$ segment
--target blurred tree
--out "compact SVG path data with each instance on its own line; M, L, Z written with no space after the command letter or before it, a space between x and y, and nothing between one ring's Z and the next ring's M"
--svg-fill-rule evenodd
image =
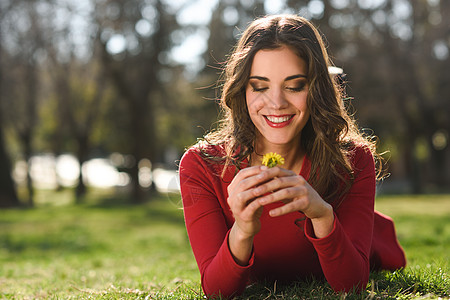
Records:
M83 23L80 19L89 15L89 8L63 1L57 2L43 0L34 2L18 1L10 3L8 18L4 18L4 24L8 27L6 43L8 47L8 74L5 81L9 88L3 95L8 101L3 104L9 127L14 128L20 138L25 159L27 162L32 154L32 142L38 134L47 141L39 141L40 151L51 151L56 155L66 151L72 152L75 144L77 157L81 166L86 161L91 150L91 139L94 123L98 117L100 101L103 97L105 82L99 58L98 36L91 35L87 28L80 28ZM76 191L77 200L86 192L82 171ZM33 190L30 173L27 172L30 203L32 203ZM43 123L38 123L38 111L44 114ZM58 104L51 109L52 99L56 99ZM93 51L97 41L97 51ZM70 139L75 141L71 146ZM81 36L85 40L80 42ZM40 68L45 64L47 68Z
M22 146L24 159L28 164L29 169L30 159L33 153L33 139L37 122L37 109L39 94L39 61L42 57L42 51L45 47L45 40L42 29L41 20L37 12L36 6L40 4L38 1L31 3L19 1L9 2L8 14L2 18L2 26L3 31L9 34L3 36L3 43L6 47L4 52L9 52L8 60L3 60L3 66L7 72L3 82L9 88L3 90L3 113L2 117L10 128L14 129L19 140ZM28 205L33 206L33 202L34 190L29 170L27 176L28 199L27 200Z
M3 72L0 113L3 129L16 132L24 158L30 156L37 145L40 151L51 151L57 155L64 151L77 152L81 164L91 155L94 148L133 155L134 163L130 171L133 188L132 200L138 203L148 196L139 183L139 162L148 159L155 164L163 161L168 149L174 148L180 151L206 132L217 117L221 83L216 84L227 56L239 36L251 20L266 13L297 13L311 19L325 35L336 65L343 67L349 81L347 91L353 98L349 103L355 110L361 126L372 128L382 141L395 141L396 148L392 151L393 178L407 177L417 193L431 184L444 188L450 186L449 108L450 102L450 46L450 2L441 0L382 0L372 1L350 0L299 0L295 1L235 0L217 1L210 15L208 11L193 18L192 8L200 4L198 0L169 1L165 0L40 1L0 1L0 68ZM190 50L188 41L194 41L194 48L208 48L194 65L186 62ZM84 186L77 189L79 195L83 194ZM192 23L184 21L188 14ZM116 93L110 91L112 84Z
M57 99L56 116L59 116L60 126L54 129L56 133L61 133L61 127L66 126L70 137L75 141L76 147L75 153L78 161L80 170L78 183L75 192L77 202L80 202L86 193L86 189L84 175L82 168L83 164L87 161L92 150L92 137L94 132L94 127L100 116L101 103L105 96L105 92L107 87L105 75L100 60L98 35L91 36L92 40L88 42L91 51L86 62L86 58L81 58L76 56L73 50L69 50L69 55L70 59L66 61L58 58L58 54L53 47L49 47L49 56L52 63L49 71L51 75L55 93ZM58 39L58 43L65 45L69 49L76 49L69 35L65 34L61 34ZM60 134L55 137L60 138ZM70 25L66 25L65 29ZM65 33L64 29L61 33Z
M177 160L186 147L195 143L197 137L202 136L216 119L217 115L217 110L208 105L211 101L201 98L204 93L203 89L198 89L198 82L192 83L188 81L183 77L181 67L179 72L173 72L177 74L171 79L170 88L164 88L164 99L170 99L170 101L164 101L163 105L156 107L156 112L158 128L158 141L165 146L164 161L169 168L175 168L177 165L171 154L178 156L174 159ZM173 154L171 151L177 151Z
M77 62L72 62L70 67L65 64L60 64L53 68L55 77L53 81L56 87L59 110L64 119L69 131L77 146L75 153L81 170L84 163L87 161L92 150L92 137L96 123L100 115L101 103L104 97L106 86L105 77L95 69L98 68L92 60L88 65L73 65ZM77 186L75 191L77 202L81 201L86 192L84 173L80 172Z
M397 156L393 157L394 163L402 165L399 177L406 175L414 192L422 192L424 186L431 183L442 188L450 186L448 134L450 123L448 113L443 113L450 111L449 91L450 73L445 71L450 67L449 51L450 25L449 15L450 1L397 0L363 1L311 0L295 1L287 0L284 10L293 10L313 20L324 34L329 42L329 48L337 65L343 66L349 80L349 94L355 98L351 104L357 112L358 119L363 126L371 128L384 139L395 140L399 150L395 151ZM427 154L418 155L416 149L418 144L422 139L426 141ZM441 146L436 147L436 135L441 142Z
M369 66L363 74L356 63L352 65L355 81L361 81L358 88L356 82L352 85L367 101L361 102L360 109L365 105L366 120L371 123L384 135L400 136L399 145L404 162L405 174L409 179L412 190L417 193L422 192L424 187L430 184L443 188L450 185L446 157L448 157L448 147L437 150L432 140L435 133L443 130L448 133L450 124L448 114L443 112L450 111L449 92L450 74L444 71L450 67L449 50L450 26L449 19L442 16L448 15L450 6L448 1L425 1L411 0L398 2L385 1L378 6L364 9L360 8L361 23L356 40L359 46L356 56L359 63L364 63ZM416 153L417 145L421 140L425 140L430 154L422 158ZM374 79L362 81L365 76ZM439 55L439 46L443 54ZM420 161L425 159L423 166Z
M165 2L159 1L150 2L135 0L122 1L114 0L108 0L101 3L96 3L95 11L103 47L103 62L108 74L121 97L127 105L129 117L129 141L123 145L128 145L127 152L133 155L135 162L130 172L133 189L132 198L134 202L141 202L145 199L146 195L139 183L139 162L144 159L148 159L153 163L160 160L161 145L157 138L157 130L155 110L159 101L168 101L160 98L163 82L162 78L170 63L169 52L172 46L171 34L179 27L176 20L175 14Z
M14 207L20 205L16 192L14 183L11 176L11 165L4 143L2 127L2 122L0 122L0 208L7 207Z
M227 55L231 52L232 48L236 43L240 35L254 18L265 15L264 0L241 1L239 0L230 0L228 1L220 1L213 12L209 26L208 51L203 55L207 66L205 69L206 74L217 77L217 73L220 73L227 58Z
M214 127L220 113L218 103L221 96L221 77L227 58L238 39L240 35L254 18L265 15L264 0L250 0L246 1L238 0L230 0L226 1L218 1L217 5L212 12L208 27L209 35L207 44L209 49L201 56L206 65L197 76L196 86L199 87L199 93L203 96L204 101L198 103L193 109L193 114L194 118L203 130L195 132L194 136L198 138Z
M3 122L2 115L4 114L1 103L3 100L2 94L3 86L2 82L3 76L2 76L4 71L2 62L3 58L2 44L0 43L0 207L12 207L20 205L16 192L14 183L11 176L11 165L9 157L7 153L3 137ZM0 23L0 41L2 40L1 21ZM0 21L2 18L4 13L0 13Z

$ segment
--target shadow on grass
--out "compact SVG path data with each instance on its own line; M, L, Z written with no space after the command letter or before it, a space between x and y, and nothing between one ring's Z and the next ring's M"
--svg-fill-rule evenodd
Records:
M180 225L184 226L184 222L180 197L178 194L161 194L153 191L144 203L133 203L128 197L115 195L98 198L95 203L85 205L89 208L114 211L120 211L126 209L131 209L139 211L144 214L140 216L145 220L151 220L157 222L163 222ZM139 219L134 219L129 220L134 223L139 222Z
M31 255L37 255L52 252L69 254L78 253L90 253L105 248L105 245L96 241L95 236L90 232L82 228L64 226L64 227L54 232L33 233L12 235L7 233L0 234L0 249L15 255L23 254L27 253Z
M184 227L184 221L182 211L164 195L154 193L151 199L141 204L133 204L126 196L118 195L91 195L85 198L81 204L53 205L47 205L34 208L22 208L11 210L11 214L6 215L0 221L0 252L9 255L41 256L51 254L57 254L91 253L104 250L110 247L109 242L104 236L112 231L116 232L136 228L150 228L154 225L174 225L179 228ZM58 192L51 195L57 199ZM100 226L102 231L98 232L96 226ZM114 233L111 238L119 238Z

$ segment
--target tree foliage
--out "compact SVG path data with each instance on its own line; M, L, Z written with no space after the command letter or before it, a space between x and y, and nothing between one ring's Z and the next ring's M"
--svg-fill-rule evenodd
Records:
M346 85L351 105L362 128L371 128L381 141L380 148L391 150L390 170L393 180L407 180L413 192L449 187L450 77L450 18L450 2L441 0L301 0L297 1L233 0L211 2L199 13L200 0L169 1L165 0L109 0L95 1L41 0L37 1L8 0L0 2L0 113L3 132L13 132L22 157L27 161L34 153L51 152L56 155L66 152L76 153L81 164L96 154L122 153L133 156L134 164L128 168L132 184L132 199L138 203L149 195L139 184L139 161L149 159L153 164L166 163L166 167L177 167L173 159L180 156L184 149L212 128L220 112L217 105L221 83L219 79L227 57L239 36L251 20L267 13L296 13L311 19L325 35L334 63L343 68L348 80ZM84 194L83 180L80 176L78 195ZM29 200L32 204L32 184L29 177ZM12 144L8 141L5 148L11 152ZM194 60L189 52L196 50Z

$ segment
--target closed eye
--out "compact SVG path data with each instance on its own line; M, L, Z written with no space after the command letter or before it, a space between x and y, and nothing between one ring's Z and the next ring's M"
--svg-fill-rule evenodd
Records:
M264 87L266 88L257 88L253 87L252 90L254 92L262 92L268 89L269 88Z
M250 83L251 88L252 86L252 91L255 92L262 92L268 89L268 87L266 86L259 86L256 84L254 84Z
M303 91L306 85L307 84L303 83L301 84L300 84L296 86L290 87L286 87L287 90L294 92L298 92Z

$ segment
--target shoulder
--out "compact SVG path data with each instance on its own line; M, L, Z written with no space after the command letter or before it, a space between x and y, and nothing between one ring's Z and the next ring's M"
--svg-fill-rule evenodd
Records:
M204 141L199 141L199 142L187 149L183 155L181 162L186 161L194 160L198 159L207 160L219 159L225 156L224 145L216 145L210 144Z
M211 166L221 164L219 163L225 155L224 145L213 145L203 141L201 141L187 149L183 155L180 162L180 172L187 169L198 168L200 167L204 169L204 168L211 169Z
M348 151L349 157L351 161L368 160L373 160L373 156L372 151L368 145L362 144L356 144L354 143L348 147Z
M347 155L354 172L357 173L365 169L374 169L374 156L371 149L368 145L360 144L352 144L348 149Z

